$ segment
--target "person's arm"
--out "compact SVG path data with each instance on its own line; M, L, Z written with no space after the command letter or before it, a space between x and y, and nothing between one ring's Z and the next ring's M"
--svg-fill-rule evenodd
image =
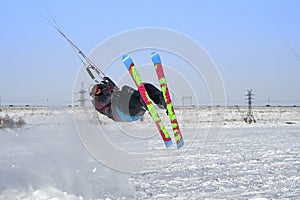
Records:
M107 81L107 83L111 90L112 89L119 89L117 85L108 77L104 77L103 80L106 81Z

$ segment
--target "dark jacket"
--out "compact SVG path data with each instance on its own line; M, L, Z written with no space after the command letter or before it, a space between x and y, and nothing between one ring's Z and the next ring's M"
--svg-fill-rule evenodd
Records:
M131 98L131 94L129 91L125 90L119 91L118 87L107 77L105 77L105 78L99 86L101 90L101 93L94 98L93 103L96 110L102 114L110 118L115 121L125 122L134 121L138 120L141 116L131 116L130 111L135 109L133 109L129 108L128 106L129 102L131 105L132 103L136 104L131 107L135 108L139 108L138 104L135 103L137 101L132 101L136 98ZM141 96L136 97L139 99L140 97ZM139 94L137 90L136 92ZM141 114L144 114L145 110L144 112ZM135 91L134 89L131 90Z
M140 92L128 86L123 86L121 91L117 88L115 84L108 78L99 85L101 90L100 95L96 96L93 102L95 109L104 115L116 121L125 122L135 121L139 119L143 116L147 109L147 107L142 99ZM164 104L162 93L156 88L152 84L144 83L145 87L150 97L154 103L159 104Z
M106 84L102 84L101 87L102 92L101 93L99 96L96 96L93 102L95 109L101 113L101 114L105 115L110 118L113 119L113 117L111 105L112 91Z

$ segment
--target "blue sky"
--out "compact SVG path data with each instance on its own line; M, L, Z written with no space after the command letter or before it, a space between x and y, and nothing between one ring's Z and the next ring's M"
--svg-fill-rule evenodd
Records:
M53 0L49 1L35 0L25 1L7 0L1 2L0 11L0 19L1 23L0 36L1 51L0 94L1 104L13 104L58 104L67 105L71 103L73 84L81 62L65 40L57 33L41 13L47 14L47 9L51 9L65 33L87 54L99 44L108 38L121 32L137 28L150 27L156 27L172 29L180 32L192 38L205 48L207 52L217 66L223 79L230 105L245 104L244 95L248 89L252 89L255 95L257 105L266 105L269 99L273 105L300 105L300 82L299 78L300 70L300 16L299 12L300 2L296 0L276 1L272 0L233 1L229 0L223 1L218 0L206 1L160 1L156 0L148 1L98 1L94 0L80 1L65 1Z

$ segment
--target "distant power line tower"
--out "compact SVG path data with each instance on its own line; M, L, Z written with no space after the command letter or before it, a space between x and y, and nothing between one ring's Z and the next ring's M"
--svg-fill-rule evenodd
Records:
M84 82L81 82L81 89L78 93L80 94L80 97L78 101L79 101L79 105L82 107L85 107L85 102L88 100L85 98L85 94L88 92L85 90L84 89Z
M248 93L244 96L247 96L246 101L247 99L248 105L247 117L245 118L244 119L246 123L256 123L256 121L253 115L252 106L253 100L252 102L253 98L251 97L255 95L253 93L252 95L252 90L247 90Z

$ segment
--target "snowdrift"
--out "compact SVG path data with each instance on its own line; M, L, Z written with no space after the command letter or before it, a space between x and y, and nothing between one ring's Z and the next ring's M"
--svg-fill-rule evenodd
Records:
M176 112L185 140L185 145L182 150L176 150L176 144L167 149L163 145L150 117L146 115L141 121L130 123L116 123L104 116L98 114L93 108L45 107L2 107L0 114L0 119L8 118L15 122L19 120L25 121L21 126L0 127L0 200L15 199L25 200L50 199L76 200L89 199L240 199L297 199L300 195L300 159L299 155L300 143L300 107L253 107L253 113L258 123L252 124L246 124L243 119L247 113L247 107L212 107L176 108ZM83 122L82 131L86 132L88 137L91 133L89 127L93 126L101 128L112 143L120 149L133 154L149 151L142 163L150 169L142 173L123 173L117 167L135 165L136 162L127 161L119 156L112 156L110 150L98 145L98 150L113 159L119 161L118 166L112 167L103 162L89 152L79 136L75 124ZM170 122L162 109L159 113L165 122ZM210 134L209 130L217 130L217 137L209 138ZM208 147L209 151L204 151L204 146Z

